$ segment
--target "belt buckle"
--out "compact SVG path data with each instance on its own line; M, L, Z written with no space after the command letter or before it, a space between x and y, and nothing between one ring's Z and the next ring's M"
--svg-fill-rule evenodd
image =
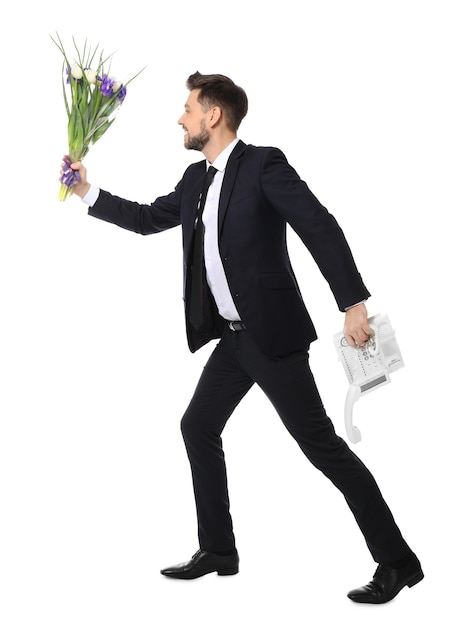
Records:
M235 322L234 321L230 321L228 324L229 329L235 332L236 330L236 328L234 326Z

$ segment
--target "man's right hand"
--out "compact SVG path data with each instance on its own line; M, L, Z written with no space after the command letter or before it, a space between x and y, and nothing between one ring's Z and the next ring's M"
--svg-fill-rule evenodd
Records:
M77 183L72 186L73 193L77 195L81 198L83 198L89 190L91 186L87 179L87 171L81 161L77 161L70 165L71 169L79 172L80 179ZM62 176L63 173L63 169L59 175ZM65 165L63 162L62 167Z

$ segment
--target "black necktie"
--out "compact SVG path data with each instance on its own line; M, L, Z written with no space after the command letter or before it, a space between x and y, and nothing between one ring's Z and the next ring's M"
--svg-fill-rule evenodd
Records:
M205 205L208 190L218 169L210 166L206 173L200 197L194 239L192 274L192 283L189 318L191 323L196 329L200 328L203 322L203 291L204 273L205 271L203 249L204 245L204 228L202 216Z

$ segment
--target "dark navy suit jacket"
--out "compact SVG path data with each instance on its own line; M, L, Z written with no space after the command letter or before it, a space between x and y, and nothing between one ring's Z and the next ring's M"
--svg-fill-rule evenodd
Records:
M336 220L318 200L288 163L283 153L276 148L251 146L239 141L228 160L221 191L219 207L219 250L230 290L241 319L260 348L269 356L279 356L306 349L317 336L301 295L289 258L286 242L286 225L290 225L306 245L332 290L340 311L370 296L361 278L344 235ZM150 205L127 201L102 190L95 205L89 208L89 214L135 232L148 235L181 225L183 234L185 305L187 312L190 295L190 259L198 199L207 164L204 160L189 166L172 193L158 198ZM221 335L222 325L207 288L206 322L200 330L195 330L186 319L187 337L190 350L194 352L209 341Z

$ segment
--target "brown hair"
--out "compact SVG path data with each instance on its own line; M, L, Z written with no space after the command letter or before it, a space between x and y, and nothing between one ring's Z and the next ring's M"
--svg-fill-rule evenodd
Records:
M232 131L236 132L242 120L247 113L248 107L247 95L243 89L235 84L230 78L220 74L213 74L205 75L197 72L189 76L186 82L187 88L191 91L196 89L200 89L198 100L203 108L207 109L213 106L219 106L222 110L224 114L227 127Z

